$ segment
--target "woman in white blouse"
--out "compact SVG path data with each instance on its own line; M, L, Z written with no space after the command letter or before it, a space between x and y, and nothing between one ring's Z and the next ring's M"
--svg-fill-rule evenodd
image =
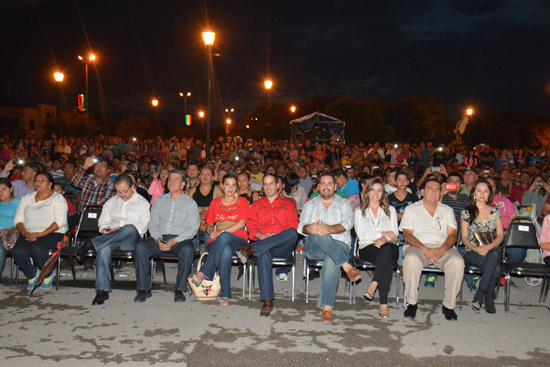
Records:
M56 248L58 242L62 241L64 234L68 231L67 218L68 207L64 197L53 190L53 178L48 172L40 172L35 175L34 186L36 192L25 195L18 206L14 219L14 224L21 234L12 251L12 256L29 280L27 288L32 289L36 282L41 269L49 257L49 251ZM41 288L47 289L51 287L54 274L52 273L41 283Z
M362 199L361 207L355 210L355 229L358 239L358 256L362 259L372 263L376 266L372 282L366 290L363 296L371 302L377 289L380 297L379 316L385 319L389 316L388 312L387 297L391 282L393 270L392 266L398 259L398 247L397 243L398 229L396 210L388 204L388 198L384 186L384 182L379 178L374 178L368 182L361 193Z

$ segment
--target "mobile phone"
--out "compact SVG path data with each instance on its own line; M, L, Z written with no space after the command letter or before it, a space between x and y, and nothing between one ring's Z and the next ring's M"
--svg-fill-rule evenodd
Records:
M440 172L441 170L441 168L439 167L434 167L436 166L432 167L432 172Z
M538 186L543 186L544 184L545 183L541 181L537 181L536 184Z
M487 169L486 170L485 168L484 173L488 173L491 171Z
M457 185L455 184L446 184L446 190L448 191L452 191L457 190Z
M98 161L97 157L94 157L93 160L94 163L97 163Z
M379 169L379 166L373 166L372 168L373 170L378 169Z
M17 161L17 165L24 165L25 163L26 162L22 159L18 159Z

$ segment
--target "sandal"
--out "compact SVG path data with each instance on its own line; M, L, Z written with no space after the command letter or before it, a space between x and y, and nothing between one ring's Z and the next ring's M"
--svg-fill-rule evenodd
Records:
M381 318L385 319L389 317L389 314L388 309L384 310L382 310L379 308L378 314Z
M228 298L226 297L220 297L220 306L225 307L227 307L229 305Z

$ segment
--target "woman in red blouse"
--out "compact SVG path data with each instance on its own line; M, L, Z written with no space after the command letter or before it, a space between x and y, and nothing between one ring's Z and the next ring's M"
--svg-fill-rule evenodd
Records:
M213 199L210 205L205 219L210 240L208 244L208 248L209 254L199 272L193 276L192 281L196 286L200 286L203 279L212 280L215 274L216 269L219 268L220 281L221 285L220 300L220 305L224 306L228 306L228 298L231 297L231 289L230 280L232 255L239 249L247 245L248 235L244 228L248 217L249 207L248 201L245 198L237 196L237 178L233 175L227 175L223 177L222 186L223 195L219 198Z

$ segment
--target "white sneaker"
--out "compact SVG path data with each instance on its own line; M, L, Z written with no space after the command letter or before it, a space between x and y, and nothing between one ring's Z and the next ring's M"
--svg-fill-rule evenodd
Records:
M288 281L288 275L286 273L282 273L277 276L277 278L278 280L283 281Z

